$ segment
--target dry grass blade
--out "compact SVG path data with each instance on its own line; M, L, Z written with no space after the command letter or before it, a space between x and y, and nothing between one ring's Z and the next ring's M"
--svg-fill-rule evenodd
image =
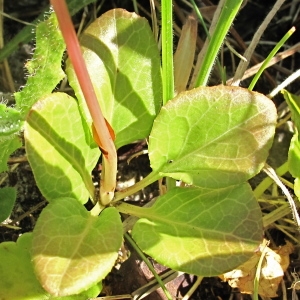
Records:
M272 66L276 64L284 59L293 55L300 50L300 43L297 43L297 44L288 49L284 51L279 53L271 59L267 66L268 67ZM243 76L240 78L240 82L252 76L257 73L257 72L263 63L262 61L244 72ZM234 81L234 78L232 78L227 81L227 85L233 85Z
M249 46L243 56L248 60L246 61L241 60L234 77L233 82L230 84L234 86L239 86L241 79L243 76L246 70L252 55L262 35L265 31L266 28L276 13L284 2L286 0L277 0L275 4L272 9L266 17L254 35Z

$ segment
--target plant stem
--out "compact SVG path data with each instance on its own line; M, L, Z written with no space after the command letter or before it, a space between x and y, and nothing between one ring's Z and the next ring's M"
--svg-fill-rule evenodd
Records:
M161 178L160 174L156 172L152 172L146 177L132 186L115 193L115 195L113 201L114 202L118 201L137 192L147 186Z
M82 55L79 42L71 20L65 0L49 0L53 6L58 19L59 25L67 47L67 51L77 77L91 115L95 129L100 141L101 145L99 145L103 154L103 166L104 170L101 175L100 200L101 204L106 205L113 199L116 182L117 160L117 155L114 143L107 126L98 101Z

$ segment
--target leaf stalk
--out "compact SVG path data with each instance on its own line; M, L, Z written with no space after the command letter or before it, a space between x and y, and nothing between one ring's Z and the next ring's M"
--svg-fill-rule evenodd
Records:
M75 31L72 22L65 0L50 0L51 3L55 11L61 31L67 47L67 51L77 77L85 99L97 134L101 145L101 150L103 154L103 171L101 175L100 199L101 205L107 205L113 199L116 183L117 161L117 155L115 146L111 135L107 126L98 101L84 60L81 51L79 42Z

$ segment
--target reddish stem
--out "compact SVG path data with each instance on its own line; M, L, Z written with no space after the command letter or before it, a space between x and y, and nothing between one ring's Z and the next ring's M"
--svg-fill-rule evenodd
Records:
M65 0L50 0L56 14L62 34L64 38L67 47L67 51L80 85L82 91L92 118L95 129L100 141L102 153L103 153L103 162L104 172L102 173L100 195L101 203L105 205L109 203L112 200L116 183L117 156L115 146L107 126L98 101L84 60L81 51L80 46Z

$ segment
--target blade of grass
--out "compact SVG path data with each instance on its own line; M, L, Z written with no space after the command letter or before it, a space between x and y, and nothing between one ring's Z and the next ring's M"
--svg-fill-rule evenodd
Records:
M162 33L162 70L163 92L163 106L168 101L174 97L174 74L173 51L173 29L172 0L161 0L161 13L162 21L161 19L162 27L161 29ZM167 177L166 182L167 188L170 189L176 186L176 182L174 179Z
M193 76L196 80L193 80L193 87L205 86L206 85L220 48L221 47L230 28L244 0L223 0L225 1L220 1L219 6L222 5L221 11L216 25L213 29L212 26L209 33L211 38L207 40L207 48L203 57L203 59L198 65L196 72ZM201 57L201 52L199 56Z
M135 242L128 233L125 233L125 238L135 250L145 263L159 284L165 294L167 298L167 299L172 300L172 297L159 276L156 272L154 268L148 259L140 249Z
M254 87L256 83L260 77L263 71L267 68L268 64L270 61L276 54L283 45L290 37L295 31L296 30L295 27L292 27L284 36L276 45L266 58L258 71L255 75L250 84L248 88L248 90L253 90Z
M174 81L173 58L173 21L172 23L173 18L172 13L172 0L161 0L161 6L162 38L162 63L163 97L163 104L165 104L174 97Z

